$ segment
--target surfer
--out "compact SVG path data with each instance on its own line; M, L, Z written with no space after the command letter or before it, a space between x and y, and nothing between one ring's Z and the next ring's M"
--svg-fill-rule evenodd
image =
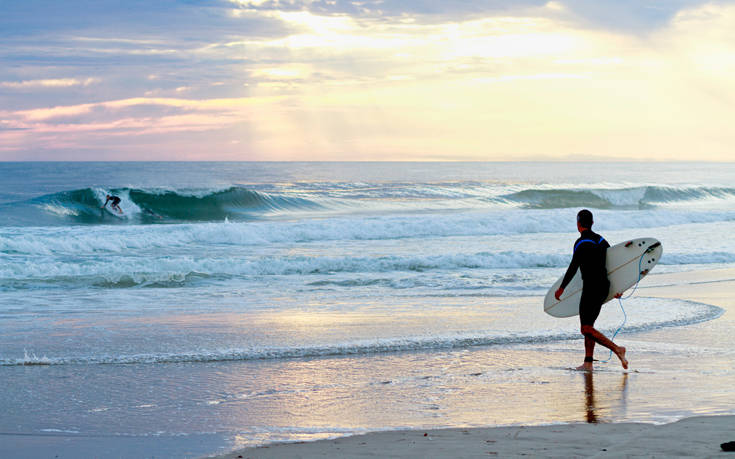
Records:
M106 195L106 200L102 208L106 207L107 203L111 201L111 208L118 212L118 213L122 214L122 210L119 206L119 204L121 200L119 197L111 195Z
M625 357L626 350L623 346L618 346L599 331L594 328L594 324L601 310L602 305L609 293L610 283L607 276L606 263L606 251L610 246L604 238L591 230L593 223L593 215L589 210L583 209L577 215L577 227L581 237L575 240L573 257L559 288L555 293L555 298L559 300L565 288L570 282L579 268L583 282L583 286L579 309L581 332L584 336L585 348L585 354L584 363L577 369L590 371L593 367L593 354L595 343L599 343L612 351L619 358L624 369L628 369L628 362Z

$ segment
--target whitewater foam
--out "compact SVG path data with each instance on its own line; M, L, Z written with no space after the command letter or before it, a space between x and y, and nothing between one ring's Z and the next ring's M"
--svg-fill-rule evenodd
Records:
M569 220L575 219L573 210L538 210L476 211L451 214L442 213L438 214L336 217L290 221L267 221L184 224L169 225L95 226L0 228L0 254L29 254L121 252L131 249L152 250L161 248L184 247L194 244L211 245L256 245L282 243L306 243L314 241L359 241L441 237L569 233ZM735 221L735 212L708 212L660 210L642 213L634 211L598 211L596 229L603 232L630 229L644 229L654 232L658 228L701 223L729 223Z
M190 275L210 276L299 275L345 273L381 273L399 271L423 272L433 270L520 268L527 267L562 267L568 262L568 256L557 254L541 254L517 252L505 252L493 253L484 253L425 256L380 256L370 257L348 256L300 256L278 257L268 256L252 260L244 259L172 256L145 259L128 257L111 260L106 259L71 261L59 261L51 259L40 259L30 263L25 259L9 261L0 266L0 279L37 279L46 282L66 282L70 281L115 284L131 283L135 285L154 282L172 282L183 281Z
M181 285L192 281L210 278L221 279L248 276L282 276L333 275L339 273L359 273L373 275L383 273L406 272L466 271L479 270L551 268L563 268L569 263L568 254L544 254L525 252L479 253L420 256L380 256L370 257L348 256L315 256L264 257L251 260L243 259L176 256L159 257L146 259L132 258L71 261L59 261L51 259L21 260L7 260L0 268L0 279L10 286L15 283L34 282L38 285L124 287L177 284ZM735 263L735 253L708 252L692 254L667 253L661 264L666 265ZM342 286L357 285L376 280L344 281ZM332 281L321 280L322 284L341 285ZM475 288L487 288L495 285L489 281L487 285Z
M40 357L26 351L22 358L0 358L0 366L41 365L157 364L195 362L203 363L210 362L260 360L280 360L285 359L342 356L448 349L463 349L481 346L500 346L547 343L581 338L578 331L564 323L553 328L537 329L528 331L506 330L469 331L446 335L387 337L354 339L344 342L283 346L256 346L240 348L220 348L170 352L123 354L111 354ZM637 302L655 309L654 313L633 313L623 332L632 333L669 327L689 325L715 319L723 314L723 310L716 306L684 300L661 300L641 298ZM604 324L601 328L605 333L610 332Z

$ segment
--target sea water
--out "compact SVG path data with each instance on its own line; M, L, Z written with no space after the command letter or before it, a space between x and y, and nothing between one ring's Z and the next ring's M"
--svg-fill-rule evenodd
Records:
M0 373L5 389L0 397L0 433L16 440L22 436L64 438L70 450L82 454L102 439L124 458L144 455L147 438L158 456L198 456L235 446L322 437L391 428L569 421L566 411L536 408L532 420L499 405L493 415L476 401L520 398L523 405L540 392L517 389L519 384L542 384L547 372L559 371L558 353L580 347L576 319L556 319L542 313L542 296L567 267L576 233L575 214L581 207L593 210L596 230L612 244L636 237L655 237L663 243L664 255L654 272L671 273L735 266L735 239L722 236L735 230L735 164L680 163L245 163L0 163ZM639 293L625 327L626 334L675 330L718 319L723 311L715 306L683 300L664 300ZM622 322L620 310L606 306L596 325L611 334ZM120 197L122 214L102 208L108 193ZM637 417L649 421L665 415L660 408ZM647 343L649 352L659 352L656 343ZM18 445L14 452L39 450Z

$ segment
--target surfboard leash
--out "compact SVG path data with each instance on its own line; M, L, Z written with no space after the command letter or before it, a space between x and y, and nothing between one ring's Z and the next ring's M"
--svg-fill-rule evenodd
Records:
M610 341L614 341L615 338L619 332L624 326L627 321L627 315L624 309L621 298L618 298L618 299L622 313L623 311L624 318L623 322L621 324L617 329L613 335ZM608 358L604 360L599 361L605 363L608 362L612 357L613 352L610 349ZM628 298L630 297L629 295Z
M637 289L638 285L644 274L641 270L642 265L642 261L645 255L657 247L661 243L657 243L648 248L639 258L639 269L638 267L639 274L638 278L631 293L624 297L618 297L619 304L624 316L624 320L612 336L611 341L613 341L617 335L627 322L627 315L625 311L623 306L622 299L628 299L634 294ZM600 360L600 362L607 363L612 357L613 352L610 349L608 358L604 360Z

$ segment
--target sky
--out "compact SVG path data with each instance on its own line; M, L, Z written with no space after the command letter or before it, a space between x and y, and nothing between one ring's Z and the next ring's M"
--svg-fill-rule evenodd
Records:
M735 2L708 2L689 0L468 0L450 1L428 0L170 0L142 1L72 0L66 1L0 0L0 160L325 160L365 161L480 160L684 160L735 161Z

